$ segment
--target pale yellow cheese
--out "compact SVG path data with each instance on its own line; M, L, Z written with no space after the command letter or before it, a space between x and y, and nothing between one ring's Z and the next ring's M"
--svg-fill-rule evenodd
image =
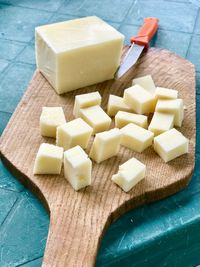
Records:
M109 129L111 123L111 119L99 105L95 105L97 106L92 106L87 108L81 109L80 110L80 117L86 121L93 129L93 134L100 132L105 131Z
M154 134L154 136L156 136L160 134L173 128L174 124L174 114L163 113L159 112L155 112L151 121L150 126L149 124L148 130L152 131Z
M147 75L145 76L133 79L132 81L132 85L139 85L149 92L149 93L154 94L155 94L156 88L153 80L151 76L152 75Z
M64 175L65 177L71 185L76 191L81 189L91 184L91 179L92 163L88 156L83 149L79 146L76 146L64 152Z
M118 111L131 111L131 108L127 105L124 103L124 99L121 97L114 95L110 94L112 95L109 95L109 97L107 109L107 114L112 117L113 116L115 116Z
M65 151L66 150L77 145L81 146L82 148L86 148L88 144L90 138L92 134L93 130L85 121L80 118L77 118L58 127L57 126L56 143L57 145L63 147Z
M155 93L157 99L177 99L178 95L178 91L177 90L160 87L157 87Z
M155 103L155 96L154 96L142 87L138 85L135 85L131 87L124 90L124 102L128 105L130 106L131 110L139 114L147 114L154 111Z
M63 155L63 148L51 144L43 143L40 146L36 156L33 173L36 174L60 174L62 165Z
M101 96L98 91L90 93L89 93L78 95L75 96L75 102L73 111L73 115L76 117L79 117L80 110L81 108L85 108L96 105L100 105L101 103Z
M99 163L105 160L114 156L118 153L120 146L121 134L119 129L115 128L108 131L106 131L96 134L94 141L92 145L91 150L89 155L92 159L98 163Z
M35 28L36 50L36 61L37 67L47 79L54 88L58 94L60 94L90 85L114 78L114 75L120 63L120 59L123 45L124 37L123 35L111 26L96 16L92 16L42 26Z
M42 111L40 118L40 131L42 136L51 137L56 138L56 131L57 127L65 123L66 122L64 113L62 107L44 107L43 106Z
M119 166L119 170L118 173L112 176L112 180L126 192L130 191L131 189L145 177L146 167L145 165L135 158L131 158L123 164Z
M181 133L174 128L170 130L165 132L154 138L154 149L162 159L166 162L170 161L186 153L188 153L188 148L189 140Z
M122 145L137 152L142 152L148 147L153 144L152 143L154 135L152 132L145 129L139 126L132 123L130 123L120 129L121 133L122 133L121 144Z
M174 114L174 125L180 127L181 127L184 116L183 100L181 99L174 99L168 100L158 99L155 110L159 112L169 113L170 114Z
M115 127L120 128L121 128L130 123L133 123L141 127L146 128L147 128L147 123L148 119L147 116L138 114L131 113L123 111L118 111L118 112L115 117Z

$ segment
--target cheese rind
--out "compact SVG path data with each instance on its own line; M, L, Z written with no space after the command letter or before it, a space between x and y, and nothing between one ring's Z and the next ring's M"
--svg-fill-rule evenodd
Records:
M91 148L89 156L95 161L98 163L102 162L103 161L116 155L117 155L118 152L120 147L121 133L119 129L115 128L114 129L96 134L94 141Z
M186 153L188 153L188 150L189 140L181 133L174 128L170 130L166 132L165 132L154 138L154 149L161 158L166 162L168 162Z
M178 91L177 90L160 87L157 87L155 93L157 99L177 99L178 95Z
M91 184L91 179L92 163L88 156L83 149L79 146L76 146L64 152L64 177L68 180L71 185L76 191L81 189Z
M148 128L148 130L152 131L154 134L154 136L156 136L160 134L173 128L174 124L174 114L170 114L158 112L154 112L154 114L152 118L151 122Z
M57 145L63 147L65 151L66 150L74 146L80 145L82 148L86 148L88 144L90 138L92 134L93 129L83 120L81 118L77 118L58 127L57 130L56 139L56 143Z
M121 144L122 145L137 152L142 152L148 147L153 144L152 143L154 135L152 132L145 129L132 123L129 124L120 129L121 133L122 133Z
M93 134L100 132L105 131L109 129L111 123L111 119L100 106L96 105L97 106L92 106L87 108L81 109L80 110L80 117L88 123L93 129Z
M153 80L151 76L152 75L147 75L145 76L133 79L132 81L132 85L139 85L149 92L149 93L154 94L155 94L156 88Z
M131 189L145 177L146 167L145 165L138 160L134 158L132 158L123 164L119 166L119 170L118 173L112 176L112 180L126 192L130 191Z
M154 111L155 103L155 97L150 93L142 87L138 85L135 85L131 87L124 90L124 102L128 105L130 106L131 110L139 114L147 114Z
M110 94L112 95L109 95L109 97L107 109L107 114L112 117L116 115L118 111L131 111L131 108L126 104L125 103L123 98L115 95Z
M56 138L56 131L57 127L65 123L66 121L64 113L62 107L44 107L43 106L42 111L40 118L40 132L42 136L51 137Z
M101 96L98 91L90 93L89 93L78 95L75 96L75 102L73 111L73 115L76 117L79 117L80 110L81 108L85 108L96 105L100 105L101 103Z
M55 145L44 143L43 142L40 146L36 156L33 173L36 174L60 174L62 165L63 153L63 148L55 146Z
M82 18L46 25L35 28L36 50L36 61L37 67L47 79L59 95L66 92L114 78L114 75L120 63L120 59L124 40L124 36L111 26L96 16Z
M174 114L174 125L180 127L181 127L184 116L184 112L183 101L182 99L172 99L170 100L158 99L158 101L156 105L155 111L172 114Z
M147 116L138 114L131 113L123 111L118 111L118 112L115 117L115 125L117 128L121 128L125 126L130 123L133 123L143 128L147 128L147 123L148 119Z

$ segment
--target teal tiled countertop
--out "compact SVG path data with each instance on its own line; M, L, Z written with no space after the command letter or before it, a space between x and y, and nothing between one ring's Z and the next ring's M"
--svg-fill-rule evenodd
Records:
M0 0L0 132L2 132L24 92L29 81L35 69L34 48L34 26L90 15L97 15L125 34L127 43L130 36L137 33L138 29L142 22L144 17L157 16L160 20L158 33L152 42L153 46L166 48L193 62L196 66L197 74L197 132L196 165L194 174L191 182L187 188L181 192L164 200L138 208L125 214L110 226L103 239L97 258L96 267L108 266L119 267L171 266L192 267L200 264L200 48L200 13L199 8L196 4L200 4L199 0L116 0L112 1L106 0L99 1L95 0L37 0ZM47 213L38 200L22 185L21 185L0 162L0 267L13 267L17 266L32 267L37 267L41 266L48 231L49 219Z

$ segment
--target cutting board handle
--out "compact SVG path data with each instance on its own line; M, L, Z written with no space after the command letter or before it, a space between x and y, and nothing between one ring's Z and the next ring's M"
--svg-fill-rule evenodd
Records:
M85 213L86 208L83 202L83 205L75 207L71 206L70 210L66 210L66 207L59 207L51 213L49 232L42 267L67 267L91 267L95 265L96 256L101 238L103 233L107 227L109 222L108 217L106 217L104 213L102 218L101 212L97 210L89 210ZM100 215L98 218L98 214Z

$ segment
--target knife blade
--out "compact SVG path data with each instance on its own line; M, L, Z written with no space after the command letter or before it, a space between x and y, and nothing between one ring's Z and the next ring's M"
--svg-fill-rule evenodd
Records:
M141 27L137 36L133 37L131 37L130 42L131 40L131 45L120 66L115 75L115 79L118 79L122 77L137 61L145 47L147 49L150 41L157 31L158 27L158 21L160 21L156 18L146 18L145 17L143 26Z

